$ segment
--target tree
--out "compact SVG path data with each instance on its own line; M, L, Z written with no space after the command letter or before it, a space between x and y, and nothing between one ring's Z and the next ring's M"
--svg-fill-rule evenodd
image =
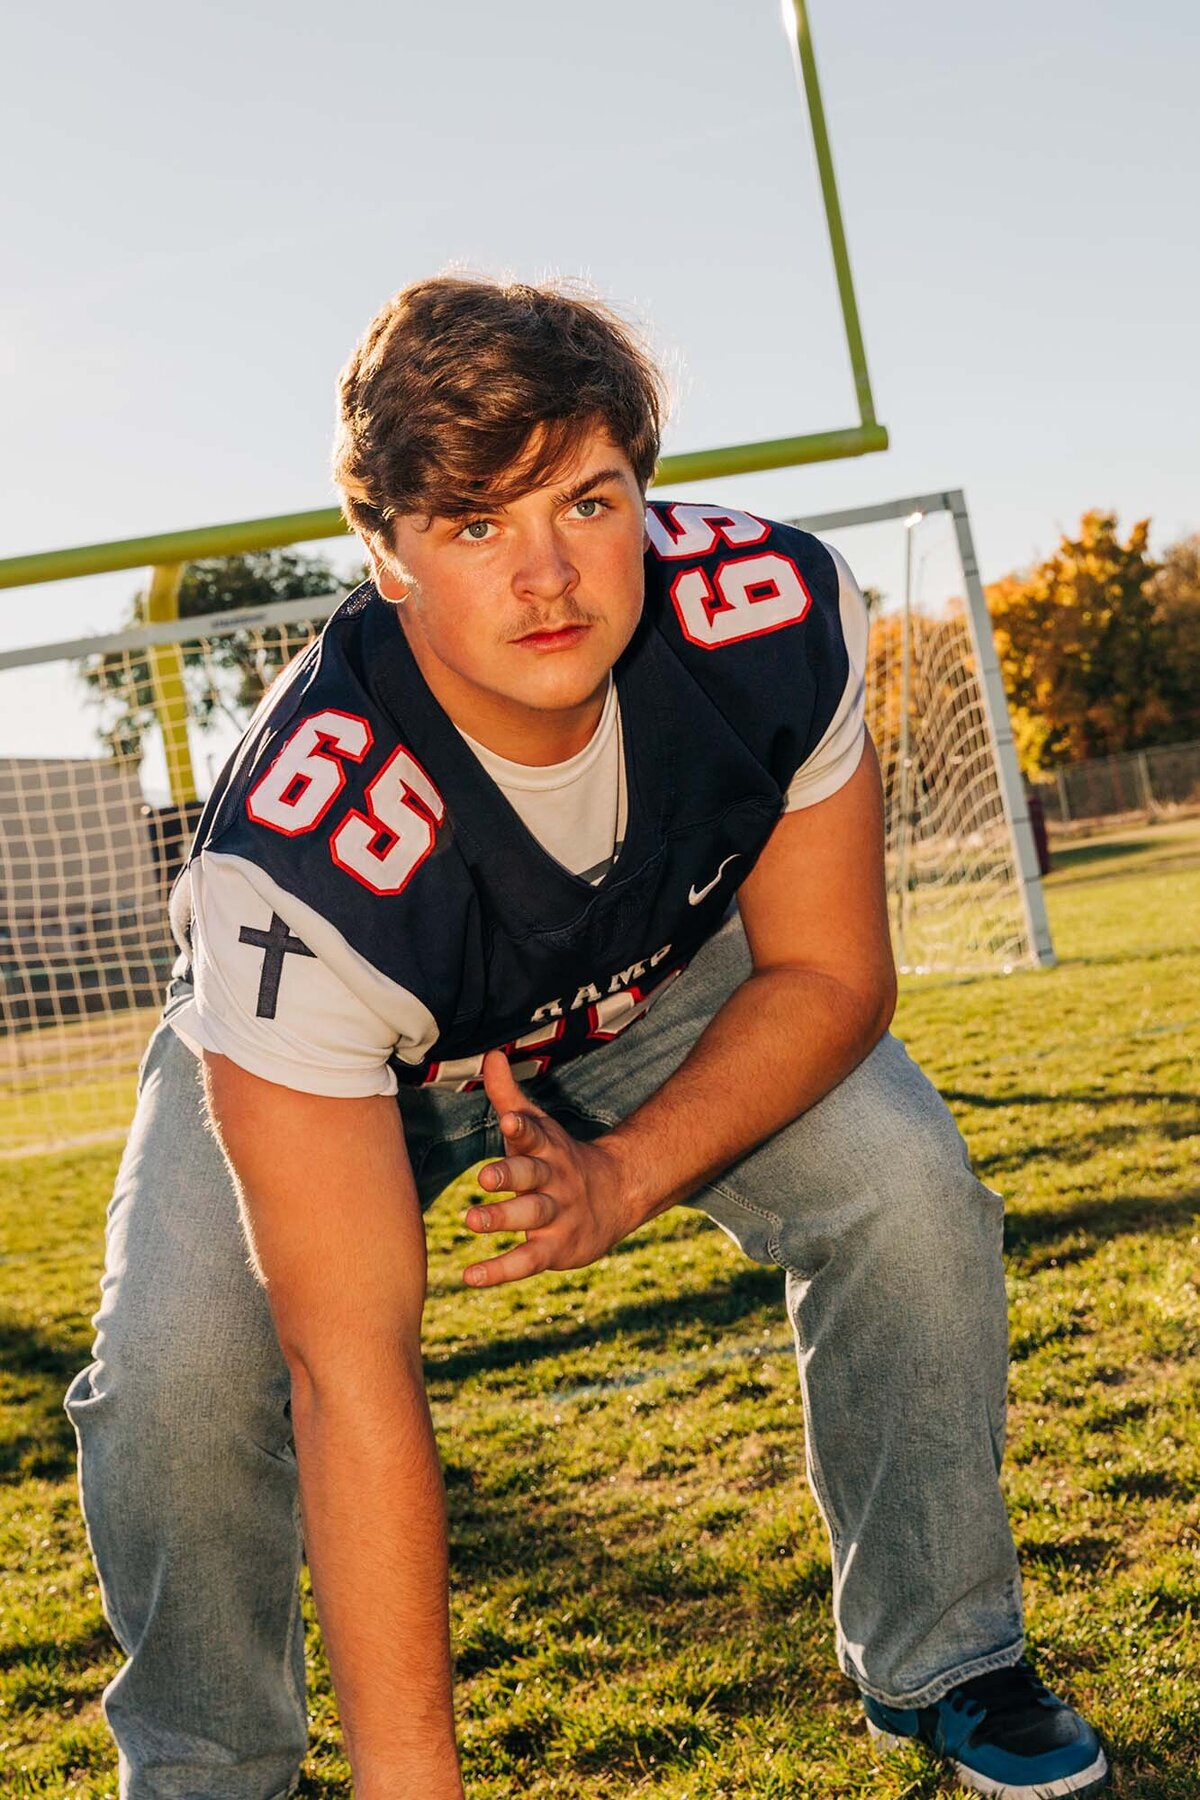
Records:
M1194 737L1200 730L1200 532L1169 546L1150 585L1163 657L1161 679L1171 705L1174 738Z
M319 622L267 623L181 644L191 717L202 732L221 716L241 730L267 687ZM328 596L361 578L361 572L341 579L325 559L288 550L271 550L194 562L184 570L179 593L180 620L246 608L269 609L280 602ZM145 733L156 723L155 696L149 655L145 650L105 652L80 664L80 675L101 708L100 737L116 757L138 758ZM135 594L125 624L134 626L146 623L146 593Z
M949 792L953 784L952 763L961 759L965 714L980 708L973 653L963 603L953 599L940 617L913 609L909 624L908 719L910 754L921 771L911 790L912 805L921 811L925 792ZM879 757L889 818L899 790L904 685L903 658L904 625L900 612L880 613L877 602L871 611L866 679L868 725ZM966 729L982 730L982 714Z
M1029 573L1008 575L988 588L987 594L1019 752L1027 769L1132 750L1179 736L1178 705L1173 681L1165 677L1166 649L1163 612L1154 589L1159 567L1147 552L1149 520L1136 523L1122 544L1114 513L1092 510L1083 516L1077 538L1064 537L1056 551Z

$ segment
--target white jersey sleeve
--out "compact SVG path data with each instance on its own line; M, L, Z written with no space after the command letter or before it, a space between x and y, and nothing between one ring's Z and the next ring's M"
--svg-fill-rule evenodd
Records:
M398 1083L389 1058L419 1063L438 1035L435 1020L421 1001L368 964L327 921L243 858L205 851L190 864L171 900L177 934L190 940L194 995L169 1016L177 1035L197 1054L205 1048L272 1082L308 1093L347 1097L396 1093Z
M847 683L837 711L820 743L795 773L787 791L785 811L801 810L831 796L853 775L861 759L865 737L865 678L870 624L866 604L858 584L843 556L830 545L825 545L838 570L840 618L849 665Z

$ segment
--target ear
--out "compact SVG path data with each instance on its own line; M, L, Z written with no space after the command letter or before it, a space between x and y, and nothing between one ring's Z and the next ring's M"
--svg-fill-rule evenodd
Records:
M402 580L391 572L373 547L368 546L368 553L374 584L381 597L396 604L402 604L409 598L409 590Z

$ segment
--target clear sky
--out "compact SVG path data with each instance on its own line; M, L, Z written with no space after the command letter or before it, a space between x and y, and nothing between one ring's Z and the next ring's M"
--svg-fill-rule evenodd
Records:
M666 448L681 450L853 423L854 408L809 140L776 0L510 0L361 0L355 8L224 0L189 9L125 0L104 8L66 0L7 14L0 212L0 555L326 505L334 375L372 312L395 287L453 261L491 272L580 274L648 322L675 375L677 402ZM961 484L971 504L985 580L1035 559L1090 505L1155 519L1158 547L1200 526L1200 457L1198 20L1194 0L1011 0L1002 8L942 0L811 0L811 13L878 409L895 446L887 455L706 487L763 512L798 513ZM138 578L132 574L0 594L0 647L114 627Z

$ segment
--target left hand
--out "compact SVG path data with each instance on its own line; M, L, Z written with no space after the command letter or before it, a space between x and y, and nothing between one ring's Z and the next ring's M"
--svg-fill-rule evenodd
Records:
M524 1231L525 1243L489 1260L467 1266L463 1279L473 1286L499 1285L553 1269L582 1268L604 1255L639 1222L622 1203L624 1184L618 1158L601 1144L579 1141L526 1096L513 1076L505 1052L495 1049L484 1056L483 1079L509 1153L504 1160L486 1164L479 1174L480 1185L487 1190L512 1190L514 1198L468 1209L464 1222L477 1234Z

